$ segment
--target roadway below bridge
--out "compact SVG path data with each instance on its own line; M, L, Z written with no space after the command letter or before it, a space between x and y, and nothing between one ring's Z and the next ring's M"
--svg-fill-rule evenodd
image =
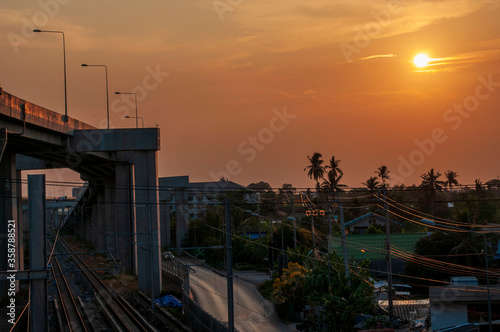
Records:
M239 272L235 271L233 286L234 315L235 327L239 332L249 332L258 331L263 332L296 331L295 324L287 324L279 320L273 304L269 301L263 298L257 289L257 285L270 277L264 272L246 271ZM191 291L198 305L213 316L223 322L228 322L227 289L227 279L224 277L203 266L192 266L192 270L190 274L190 285Z

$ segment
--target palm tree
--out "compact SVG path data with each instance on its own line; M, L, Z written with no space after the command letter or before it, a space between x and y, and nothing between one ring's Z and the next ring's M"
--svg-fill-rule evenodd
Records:
M371 177L365 182L361 184L365 185L368 188L369 192L369 193L373 194L375 190L381 187L381 185L377 178L378 177Z
M325 170L329 170L327 174L327 179L323 183L323 188L332 192L334 197L336 191L341 191L341 188L348 187L345 185L340 183L340 181L343 176L343 171L339 166L340 160L335 159L333 155L329 161L329 165L325 165Z
M444 173L445 179L446 177L445 186L446 186L451 190L453 185L459 185L459 184L456 178L458 177L458 174L456 172L449 170L448 170Z
M343 171L339 166L339 162L340 164L341 160L337 160L336 161L335 156L332 156L330 160L328 165L325 166L325 170L329 170L327 174L329 180L330 179L337 178L338 176L339 180L343 175Z
M428 190L430 198L431 208L431 214L433 214L433 204L436 197L436 191L442 191L446 181L439 180L441 173L439 172L435 172L433 168L429 171L421 175L422 181L420 187Z
M329 180L325 180L322 184L322 189L326 192L334 193L332 194L334 200L335 198L335 192L340 192L345 190L342 189L348 186L340 183L342 176L340 176L335 178L330 178Z
M382 165L373 173L376 173L378 177L382 180L382 187L385 188L386 188L386 180L389 180L390 178L389 174L390 172L387 167L388 166Z
M313 157L307 156L310 162L310 165L306 166L303 171L308 170L307 174L309 178L314 179L316 182L316 188L318 194L320 190L320 187L319 180L323 178L325 171L325 167L322 165L324 161L322 159L322 154L317 152L313 152L315 153L311 156Z
M422 179L421 187L427 189L432 192L441 191L446 182L444 181L438 180L441 175L441 173L439 172L435 172L432 168L429 172L425 173L420 176Z

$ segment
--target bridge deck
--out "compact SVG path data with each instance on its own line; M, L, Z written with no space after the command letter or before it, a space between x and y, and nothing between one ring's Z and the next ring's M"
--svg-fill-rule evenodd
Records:
M73 118L68 118L68 122L62 121L62 115L58 113L27 101L3 91L0 97L0 127L6 128L9 130L8 126L4 126L2 118L7 117L17 119L19 119L21 125L22 125L21 114L21 105L24 104L26 111L26 123L61 133L71 134L76 129L96 129L95 127Z

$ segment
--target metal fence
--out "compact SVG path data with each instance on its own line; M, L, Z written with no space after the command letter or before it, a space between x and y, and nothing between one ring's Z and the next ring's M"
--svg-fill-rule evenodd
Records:
M162 261L162 269L171 275L177 277L182 283L182 296L183 312L192 329L199 332L228 332L229 330L227 326L217 319L205 311L194 301L190 298L189 294L187 294L189 288L188 269L190 268L181 261L175 259L172 261L170 260Z

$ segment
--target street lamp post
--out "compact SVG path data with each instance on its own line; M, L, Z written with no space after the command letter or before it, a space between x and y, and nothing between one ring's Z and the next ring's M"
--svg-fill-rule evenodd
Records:
M138 128L138 119L137 102L137 97L136 93L128 92L115 92L115 94L129 94L134 95L135 99L136 117L135 115L136 123L136 128Z
M138 118L141 119L142 127L143 129L144 127L144 122L143 117L137 117L125 116L125 118L130 119Z
M105 71L105 72L106 93L107 111L107 129L110 129L109 116L109 101L108 82L108 77L107 66L105 65L84 64L83 64L80 66L84 67L88 67L92 66L97 67L104 67Z
M487 293L488 312L488 316L489 332L492 332L492 315L491 302L490 291L489 268L488 264L487 245L487 241L485 233L469 230L459 229L461 228L445 225L438 226L446 229L477 234L483 236L484 244L485 265L486 269ZM431 226L432 227L437 225L433 220L425 219L421 219L421 221Z
M64 74L64 86L65 106L65 112L64 116L61 117L62 121L67 122L68 122L67 101L67 89L66 66L65 45L65 39L64 32L62 31L42 30L38 29L34 29L33 32L38 33L42 32L53 33L58 33L62 34L63 48L63 54Z

